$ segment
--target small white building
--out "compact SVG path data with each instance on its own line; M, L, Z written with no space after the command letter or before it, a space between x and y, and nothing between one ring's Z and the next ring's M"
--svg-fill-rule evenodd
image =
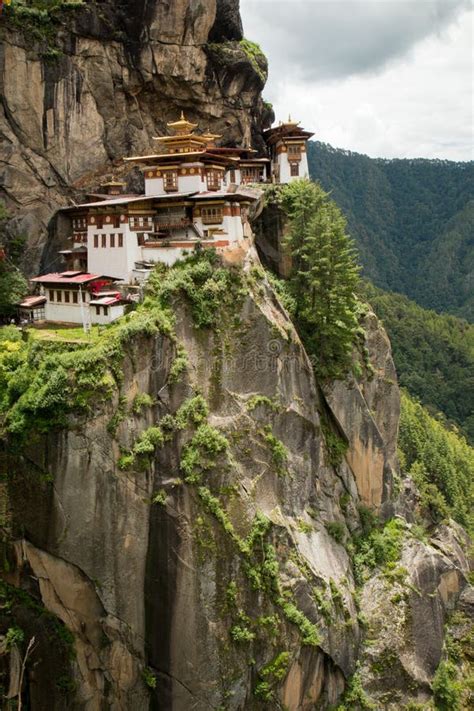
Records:
M30 281L39 286L39 298L43 299L42 316L45 321L84 325L109 323L122 316L126 305L119 292L110 288L115 280L109 277L90 273L68 271L60 273L52 273L34 278Z
M314 134L303 129L299 126L299 122L292 121L290 116L288 121L264 132L264 137L270 153L271 161L271 173L273 182L285 184L301 178L309 178L309 170L307 156L307 142Z

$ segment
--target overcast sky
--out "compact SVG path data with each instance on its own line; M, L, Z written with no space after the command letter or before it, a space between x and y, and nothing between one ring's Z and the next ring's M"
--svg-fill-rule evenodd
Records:
M469 160L473 159L473 4L468 0L240 0L245 36L259 43L269 59L271 73L263 96L273 103L278 120L287 118L289 112L307 128L315 132L315 139L375 157L419 157Z

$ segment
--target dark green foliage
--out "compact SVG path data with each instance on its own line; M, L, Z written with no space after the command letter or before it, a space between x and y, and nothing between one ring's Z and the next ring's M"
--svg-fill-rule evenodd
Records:
M228 446L228 441L220 432L206 423L202 423L198 428L192 439L185 447L180 464L181 469L185 475L185 480L189 483L198 483L203 472L207 471L215 466L216 460L218 455L226 450Z
M126 350L131 347L136 336L150 336L160 332L171 335L172 327L169 313L155 304L148 307L140 307L129 320L123 319L105 329L100 338L72 349L66 341L54 343L51 349L47 343L31 339L27 342L15 342L20 345L13 352L8 342L0 340L0 416L7 431L18 438L25 437L30 430L44 432L54 427L64 427L67 422L67 415L73 412L85 414L91 410L92 406L112 398L122 377L122 366Z
M278 476L283 476L287 473L286 464L288 457L288 451L284 445L273 433L270 424L264 428L262 435L270 450L272 461L275 467L275 470Z
M242 625L235 625L231 628L230 633L231 637L233 641L239 644L246 643L250 642L254 640L256 635L247 627L241 624Z
M312 360L316 373L323 378L344 377L350 366L357 325L357 301L354 292L358 282L358 269L352 243L346 233L346 222L337 206L320 187L307 180L298 180L280 189L278 197L281 206L289 218L289 232L286 245L291 251L293 267L288 280L288 291L295 303L293 314L298 331Z
M443 312L449 312L470 320L474 319L474 294L469 275L474 271L474 257L472 225L474 221L473 180L473 163L460 163L438 160L394 160L374 159L317 142L310 142L308 152L311 177L320 181L324 189L330 192L347 217L350 232L356 240L365 274L378 286L405 294L423 306Z
M14 646L19 646L23 643L24 639L24 633L22 629L16 626L8 627L5 637L5 645L7 650L9 650Z
M264 85L267 79L268 69L267 60L260 46L256 43L244 38L238 43L244 52L249 60L254 70L261 80Z
M470 531L474 531L474 451L461 436L448 430L439 422L430 416L424 407L402 392L402 407L400 425L399 445L402 453L402 466L413 478L419 487L426 512L435 523L449 514Z
M152 669L147 667L142 670L142 678L146 686L151 689L155 689L157 685L157 678L155 674Z
M453 661L442 661L438 667L433 682L432 687L434 696L435 706L438 711L460 711L460 703L461 691L460 684L457 680L457 668Z
M384 526L378 525L366 535L355 538L355 553L353 557L354 576L358 584L362 584L373 571L378 567L392 570L392 565L399 560L402 548L403 541L407 534L406 524L404 520L396 518L387 522Z
M340 522L335 521L333 522L329 522L325 524L326 529L331 537L337 542L341 544L344 542L345 534L345 528L344 524Z
M35 43L40 54L46 61L55 61L63 55L58 39L58 30L69 22L68 13L89 4L79 0L12 0L11 5L4 8L4 15L9 25L18 30L28 37L29 41Z
M28 284L18 267L24 247L25 237L12 237L6 234L5 229L5 224L10 215L2 203L0 203L0 247L3 247L5 254L5 259L0 260L0 318L9 318L16 315L17 309L16 307L21 298L27 294L28 290Z
M240 271L221 267L218 255L212 250L206 249L178 263L171 270L161 263L157 266L148 283L150 295L164 304L171 304L173 299L181 295L185 297L190 306L195 325L199 328L210 327L217 327L221 321L225 308L234 310L247 292Z
M362 286L362 293L382 320L390 338L395 363L400 384L425 405L432 414L442 412L448 421L460 426L474 444L474 326L453 316L443 315L424 309L405 297L398 294L384 292L364 282Z
M247 292L247 288L239 271L221 267L215 252L206 250L178 264L172 269L159 265L151 278L148 293L144 303L131 315L104 329L99 339L77 344L73 349L67 341L50 344L32 339L25 344L9 332L13 342L6 345L0 339L0 417L4 414L4 426L10 434L23 438L30 429L43 432L53 427L65 427L69 413L87 413L100 402L112 398L122 377L122 366L126 351L131 347L136 336L151 336L160 332L174 339L170 305L173 300L183 296L190 304L197 326L215 326L222 317L222 309L234 308ZM171 377L179 377L185 364L184 353L178 347L177 354L178 367L172 368Z
M344 694L342 702L337 707L334 711L376 711L377 707L368 697L365 692L362 684L362 680L360 671L357 671L350 679Z
M207 418L208 414L208 406L205 400L201 395L198 395L186 401L181 405L176 414L174 420L175 427L178 429L184 429L189 426L197 426L203 423Z
M339 434L332 429L326 420L322 416L321 421L321 429L328 454L330 464L336 467L341 464L348 449L348 442L342 438Z
M256 685L254 691L255 696L265 701L271 701L274 697L274 687L285 678L288 670L291 655L287 652L281 652L270 662L263 667L258 671L259 681Z

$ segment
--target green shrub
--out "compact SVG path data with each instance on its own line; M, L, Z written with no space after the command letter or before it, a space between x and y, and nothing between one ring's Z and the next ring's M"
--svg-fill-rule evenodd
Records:
M247 627L240 625L235 625L230 629L230 634L233 641L240 644L244 643L248 643L254 640L256 635Z
M155 504L166 505L167 495L165 491L166 490L161 489L153 495L152 499L152 503Z
M188 363L188 357L186 351L183 346L178 346L177 353L175 358L170 369L169 377L169 381L173 383L178 381L182 373L186 370Z
M185 475L185 480L189 483L199 483L202 473L213 468L216 462L217 456L228 448L228 441L219 431L206 423L201 423L191 441L185 446L180 464L181 469Z
M325 527L330 536L338 543L341 544L344 542L345 536L345 527L343 523L338 521L331 522L325 523Z
M360 671L356 671L349 681L341 702L334 711L353 711L357 708L357 711L377 711L377 705L370 700L364 690Z
M274 659L258 671L259 680L254 689L254 695L259 698L265 701L271 701L274 697L274 688L287 674L291 655L287 652L280 652Z
M142 410L146 408L151 408L155 403L152 397L147 393L137 393L133 401L131 409L133 413L137 415L141 414Z
M157 685L157 678L155 674L152 669L147 667L142 670L142 678L146 686L151 689L155 689Z
M219 258L214 250L206 249L187 258L177 263L170 269L161 264L157 265L148 282L149 297L152 302L157 299L163 306L170 305L176 297L183 296L190 307L196 328L215 328L221 323L223 312L227 309L234 310L247 292L242 276L241 270L221 267Z
M357 583L363 583L368 575L377 567L382 567L387 565L396 563L400 557L404 538L407 534L406 522L401 519L395 518L387 522L383 528L377 528L371 531L368 536L355 538L355 543L356 553L353 559L354 573Z
M24 639L24 633L22 629L16 626L8 627L5 637L5 645L7 650L9 650L15 646L19 647L23 643Z
M190 425L196 426L202 424L207 419L209 412L208 406L205 400L201 395L198 395L184 402L178 410L175 417L175 425L177 429L184 429Z
M259 407L264 407L268 409L273 412L278 412L281 410L281 406L280 402L276 399L272 399L268 397L263 395L258 394L249 398L246 404L248 411L252 411Z
M259 45L256 43L244 38L239 43L241 48L244 52L249 60L254 70L262 82L264 85L267 78L267 61L265 56Z
M330 428L330 426L326 423L324 419L321 419L321 428L328 454L330 464L336 467L341 464L348 449L348 442Z
M438 667L433 682L432 687L434 696L435 706L438 711L460 711L460 707L461 689L460 684L457 680L457 669L454 663L450 661L442 661Z
M263 437L270 449L272 461L275 466L277 475L279 476L283 476L287 473L286 464L288 457L288 451L284 444L273 434L270 424L263 429Z

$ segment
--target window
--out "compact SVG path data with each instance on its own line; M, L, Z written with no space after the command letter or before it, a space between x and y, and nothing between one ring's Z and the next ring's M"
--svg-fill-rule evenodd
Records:
M202 219L204 224L218 224L222 223L223 219L223 207L203 207L202 210Z
M288 153L295 156L299 157L301 152L301 146L297 144L289 144L288 149Z
M96 305L95 307L96 315L100 315L100 306Z
M108 306L104 306L103 308L104 312L104 316L107 316L108 314Z
M62 293L61 291L57 291L56 294L56 298L57 302L62 302Z
M50 301L54 301L54 294L55 294L54 290L49 290L49 297Z
M110 247L113 248L115 247L115 234L111 234L110 237Z
M294 162L290 163L290 173L292 177L295 176L299 176L299 164L297 163L292 163Z
M236 173L234 169L233 168L230 172L230 181L231 183L235 183L236 181Z
M208 190L218 190L220 186L220 175L217 171L211 170L207 172L207 184Z
M177 191L178 187L178 177L176 171L166 171L164 174L164 189L167 191Z
M102 234L101 237L101 246L102 248L106 248L106 234Z
M113 225L115 228L119 228L120 226L120 216L118 215L113 217Z
M73 295L73 303L76 304L78 303L78 294L77 292L73 292L72 297Z
M70 303L70 293L69 291L65 291L64 294L66 303Z
M119 248L123 247L123 233L119 233L118 236L118 246Z
M98 242L99 238L99 236L98 234L94 234L94 248L98 248L99 244Z

